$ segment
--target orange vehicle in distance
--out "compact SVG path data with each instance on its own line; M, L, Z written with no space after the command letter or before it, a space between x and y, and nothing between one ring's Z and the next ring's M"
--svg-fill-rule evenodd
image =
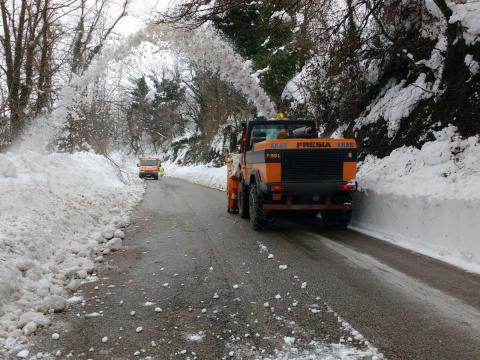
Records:
M324 223L328 226L343 228L348 226L352 212L352 194L356 189L357 145L354 139L325 139L319 138L314 122L305 120L272 120L250 121L243 126L239 164L228 163L227 194L228 213L239 213L242 218L250 218L254 230L263 230L272 226L276 215L282 212L286 214L295 212L304 216L315 217L320 213Z
M139 169L139 177L142 178L151 178L155 180L158 180L159 176L159 171L160 159L155 157L140 157L137 166Z

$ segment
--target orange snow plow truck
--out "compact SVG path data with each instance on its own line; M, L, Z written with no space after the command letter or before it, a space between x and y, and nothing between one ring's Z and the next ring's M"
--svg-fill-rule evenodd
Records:
M239 213L242 218L249 218L254 230L265 230L273 225L275 217L280 213L294 212L309 217L315 217L320 213L324 223L328 226L343 228L348 226L352 212L352 193L357 190L356 176L357 146L354 139L325 139L319 138L314 122L301 120L264 120L260 121L250 121L243 126L238 165L232 160L228 161L227 198L228 213Z
M156 180L158 180L159 176L159 170L160 160L159 158L151 157L140 157L137 166L139 169L139 177L142 178L152 178Z

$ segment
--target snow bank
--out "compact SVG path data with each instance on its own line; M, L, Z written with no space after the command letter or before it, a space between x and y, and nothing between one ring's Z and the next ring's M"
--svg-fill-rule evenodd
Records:
M361 165L358 176L360 191L356 197L356 208L354 212L353 227L359 230L404 247L444 261L473 272L480 272L480 244L478 240L480 225L478 218L480 214L480 145L478 137L463 139L455 134L455 128L449 127L435 134L437 141L428 142L420 149L405 147L394 150L390 156L380 159L370 156Z
M85 280L94 269L93 254L104 240L102 233L109 228L113 235L115 229L128 223L130 209L142 198L143 186L132 173L136 169L134 160L123 159L123 166L128 165L128 170L120 170L104 157L91 153L61 154L57 153L47 154L24 150L0 155L0 344L14 349L17 338L38 326L47 325L43 314L52 311L61 311L65 306L66 286L74 290Z
M169 163L164 163L165 170L165 175L168 176L178 178L197 184L225 191L226 187L227 170L226 166L218 168L206 165L184 166L180 166Z
M451 23L460 22L465 29L463 35L465 41L468 45L472 45L479 41L480 27L480 6L477 1L466 1L462 2L458 1L447 1L448 5L452 11L452 15L449 21Z

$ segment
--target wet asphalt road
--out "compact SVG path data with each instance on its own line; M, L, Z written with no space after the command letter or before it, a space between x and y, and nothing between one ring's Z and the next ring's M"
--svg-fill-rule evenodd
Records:
M469 274L434 260L407 251L349 230L338 232L325 229L319 220L280 220L272 231L261 233L253 232L248 221L226 213L225 195L220 192L174 179L165 178L158 181L149 181L145 197L126 231L125 248L109 256L98 272L99 281L83 286L78 294L84 297L86 303L72 306L64 313L54 315L56 324L34 336L31 354L41 351L59 355L54 358L93 359L220 359L224 358L243 359L266 358L295 347L301 352L324 347L324 355L335 353L328 345L342 343L349 352L369 352L369 342L389 359L480 359L480 276ZM353 336L351 328L345 321L365 337ZM60 340L51 340L52 332L60 333ZM286 346L290 338L295 338L294 345ZM100 316L86 317L94 312Z

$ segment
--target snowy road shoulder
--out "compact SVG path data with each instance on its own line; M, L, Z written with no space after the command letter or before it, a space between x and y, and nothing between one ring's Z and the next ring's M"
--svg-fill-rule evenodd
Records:
M62 153L43 154L31 151L18 151L14 153L0 154L0 277L0 346L10 353L21 352L25 336L35 332L39 327L49 325L50 321L45 315L63 310L69 305L66 298L84 282L94 280L95 259L101 260L103 254L120 247L123 233L117 229L128 224L130 211L141 199L145 187L135 177L130 159L124 159L122 165L125 169L121 177L118 168L102 156L87 152L70 154Z

